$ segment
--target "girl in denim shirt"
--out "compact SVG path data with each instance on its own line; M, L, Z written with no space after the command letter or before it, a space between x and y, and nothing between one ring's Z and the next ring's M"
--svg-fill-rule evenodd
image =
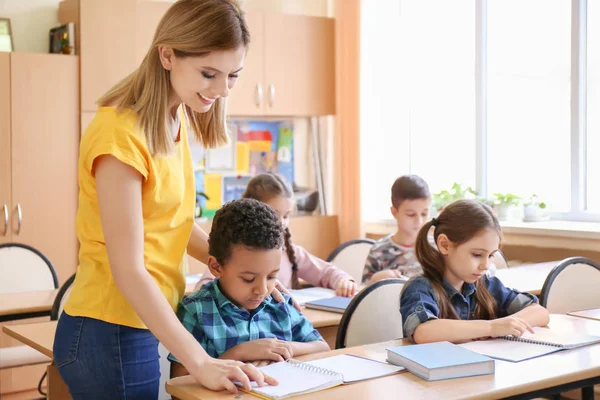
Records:
M493 254L498 250L501 238L501 228L490 207L482 203L471 200L459 200L446 207L438 217L425 224L420 231L416 243L416 256L423 268L423 276L416 277L407 282L401 295L400 308L405 336L410 337L417 343L448 341L456 343L476 339L509 335L520 336L526 331L532 332L532 326L545 326L549 321L549 312L539 305L536 297L528 293L522 293L506 288L498 278L487 276ZM428 240L428 235L432 226L436 249Z

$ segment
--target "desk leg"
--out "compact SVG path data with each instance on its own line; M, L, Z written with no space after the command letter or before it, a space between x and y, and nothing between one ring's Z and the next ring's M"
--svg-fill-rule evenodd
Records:
M52 364L48 366L47 373L48 378L47 397L48 400L66 400L71 399L71 397L67 386L62 379L55 365Z
M337 325L335 326L330 326L317 328L317 329L324 339L329 345L332 350L336 349L335 348L336 339L337 335L338 327Z

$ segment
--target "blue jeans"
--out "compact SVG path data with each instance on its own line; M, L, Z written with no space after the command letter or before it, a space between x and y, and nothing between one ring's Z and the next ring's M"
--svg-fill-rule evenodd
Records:
M158 346L158 341L149 330L137 329L85 317L74 317L63 312L59 318L53 350L54 361L74 400L83 399L89 400L100 399L122 400L143 399L158 399L160 372Z

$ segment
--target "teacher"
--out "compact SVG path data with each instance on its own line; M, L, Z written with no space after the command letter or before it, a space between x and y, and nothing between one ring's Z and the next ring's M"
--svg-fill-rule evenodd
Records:
M235 0L179 0L170 7L158 25L151 47L139 67L98 100L99 110L81 139L78 169L79 199L76 227L80 247L78 268L70 296L58 323L53 351L56 365L74 399L157 399L160 375L158 347L159 341L178 358L196 380L212 390L227 389L236 393L235 380L250 388L251 379L261 385L275 382L250 365L234 361L212 359L178 320L174 311L184 294L187 253L202 262L208 258L207 234L194 222L196 192L188 136L192 135L206 147L211 148L226 143L225 100L240 74L250 37L243 13ZM119 40L109 36L105 37L119 47Z

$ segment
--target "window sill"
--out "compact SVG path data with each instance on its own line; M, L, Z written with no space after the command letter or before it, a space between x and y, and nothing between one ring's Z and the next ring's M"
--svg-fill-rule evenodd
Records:
M551 220L540 222L521 222L517 221L501 222L504 238L503 245L526 246L548 248L565 248L577 250L583 250L600 251L600 223L594 222L582 222L560 221ZM365 224L365 232L368 237L380 237L393 233L396 227L393 221L381 221Z

